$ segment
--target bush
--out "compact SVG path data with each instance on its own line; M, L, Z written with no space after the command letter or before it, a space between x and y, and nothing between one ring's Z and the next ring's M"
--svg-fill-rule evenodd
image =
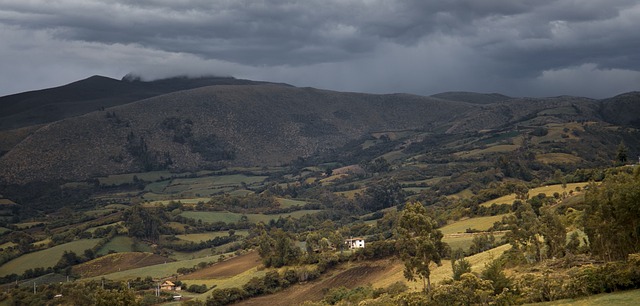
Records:
M197 284L192 284L186 288L187 291L195 293L205 293L208 289L206 285L207 284L195 285Z

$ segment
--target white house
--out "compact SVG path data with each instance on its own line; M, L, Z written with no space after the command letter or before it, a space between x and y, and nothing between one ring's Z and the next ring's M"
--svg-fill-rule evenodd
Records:
M356 237L354 238L346 239L345 242L349 249L362 248L366 247L365 246L365 242L364 238L360 237Z

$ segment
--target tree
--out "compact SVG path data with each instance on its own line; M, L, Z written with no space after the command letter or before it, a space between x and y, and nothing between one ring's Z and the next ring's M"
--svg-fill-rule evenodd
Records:
M456 260L452 260L453 279L457 281L458 280L460 280L460 278L463 274L472 272L471 271L471 263L467 260L465 258L461 258Z
M433 300L437 301L436 305L486 305L490 302L493 289L490 282L491 281L483 280L471 273L466 273L461 275L460 280L451 282L447 282L433 290L432 295Z
M599 185L591 184L585 195L586 205L584 223L584 230L588 237L592 253L606 260L617 260L626 258L628 254L640 251L640 205L640 167L633 174L621 173L609 176Z
M503 218L503 222L508 226L509 231L505 236L512 246L514 252L522 252L529 261L536 262L541 260L542 256L541 252L542 246L540 231L541 225L535 212L529 203L527 202L519 205L514 214Z
M369 211L374 211L398 205L404 202L405 196L404 192L400 184L395 179L388 180L382 180L372 184L366 189L363 200L363 208Z
M135 237L152 241L157 242L160 236L160 232L162 225L158 210L145 209L139 205L135 205L125 214L125 224L128 229L129 235Z
M478 235L474 235L472 239L472 243L469 250L470 254L475 254L483 252L490 249L494 247L495 241L495 237L493 233L487 234L488 233L483 233Z
M435 228L436 224L432 218L428 216L426 208L419 202L408 203L400 215L397 229L398 235L398 245L397 249L400 250L400 256L405 265L404 276L411 281L415 281L420 277L423 281L423 289L428 292L431 288L430 277L430 265L432 262L438 265L441 265L441 258L446 255L448 248L447 243L442 242L443 234Z
M502 293L505 288L511 288L511 280L507 277L503 271L501 263L497 260L495 260L485 265L485 269L481 273L481 277L486 280L491 281L494 292L496 295Z
M543 207L541 210L540 221L541 225L540 230L541 234L544 238L544 241L547 246L547 257L563 257L565 252L566 238L567 233L566 228L560 219L559 215L553 211L551 207Z
M278 268L287 265L293 264L298 262L301 254L300 248L296 246L293 240L290 236L281 229L273 229L268 233L263 229L260 237L258 247L258 251L263 260L263 263L267 268L272 266Z
M617 148L616 158L616 162L622 165L626 163L628 159L628 150L624 143L622 142L621 141Z

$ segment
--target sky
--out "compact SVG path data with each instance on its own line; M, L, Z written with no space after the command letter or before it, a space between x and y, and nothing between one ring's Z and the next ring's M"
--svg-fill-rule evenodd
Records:
M195 76L213 75L288 83L296 86L369 93L406 93L429 95L447 91L469 91L535 97L566 95L602 98L640 89L640 2L635 0L369 0L129 0L0 0L0 96L62 85L94 75L101 75L119 79L130 72L147 80L182 75Z

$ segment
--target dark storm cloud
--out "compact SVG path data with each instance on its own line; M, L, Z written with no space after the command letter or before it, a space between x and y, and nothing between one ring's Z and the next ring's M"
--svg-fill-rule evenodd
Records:
M126 70L137 70L152 76L164 76L177 70L205 73L209 69L251 78L260 77L302 85L344 90L387 92L404 91L423 94L447 90L499 91L519 95L544 95L562 93L559 84L579 91L581 81L587 94L600 96L638 87L640 66L640 4L631 0L529 0L515 1L493 0L415 0L399 1L365 0L254 1L242 0L212 1L202 0L180 1L160 0L124 1L42 1L0 0L0 37L3 41L0 56L36 54L48 58L43 48L61 48L51 51L50 60L66 60L73 71L89 70L92 60L100 60L101 71L114 74ZM602 76L623 82L595 92L590 83L597 83ZM8 73L21 71L20 60L1 60ZM575 74L593 76L571 82ZM15 38L26 35L27 42ZM11 77L0 76L2 83Z

